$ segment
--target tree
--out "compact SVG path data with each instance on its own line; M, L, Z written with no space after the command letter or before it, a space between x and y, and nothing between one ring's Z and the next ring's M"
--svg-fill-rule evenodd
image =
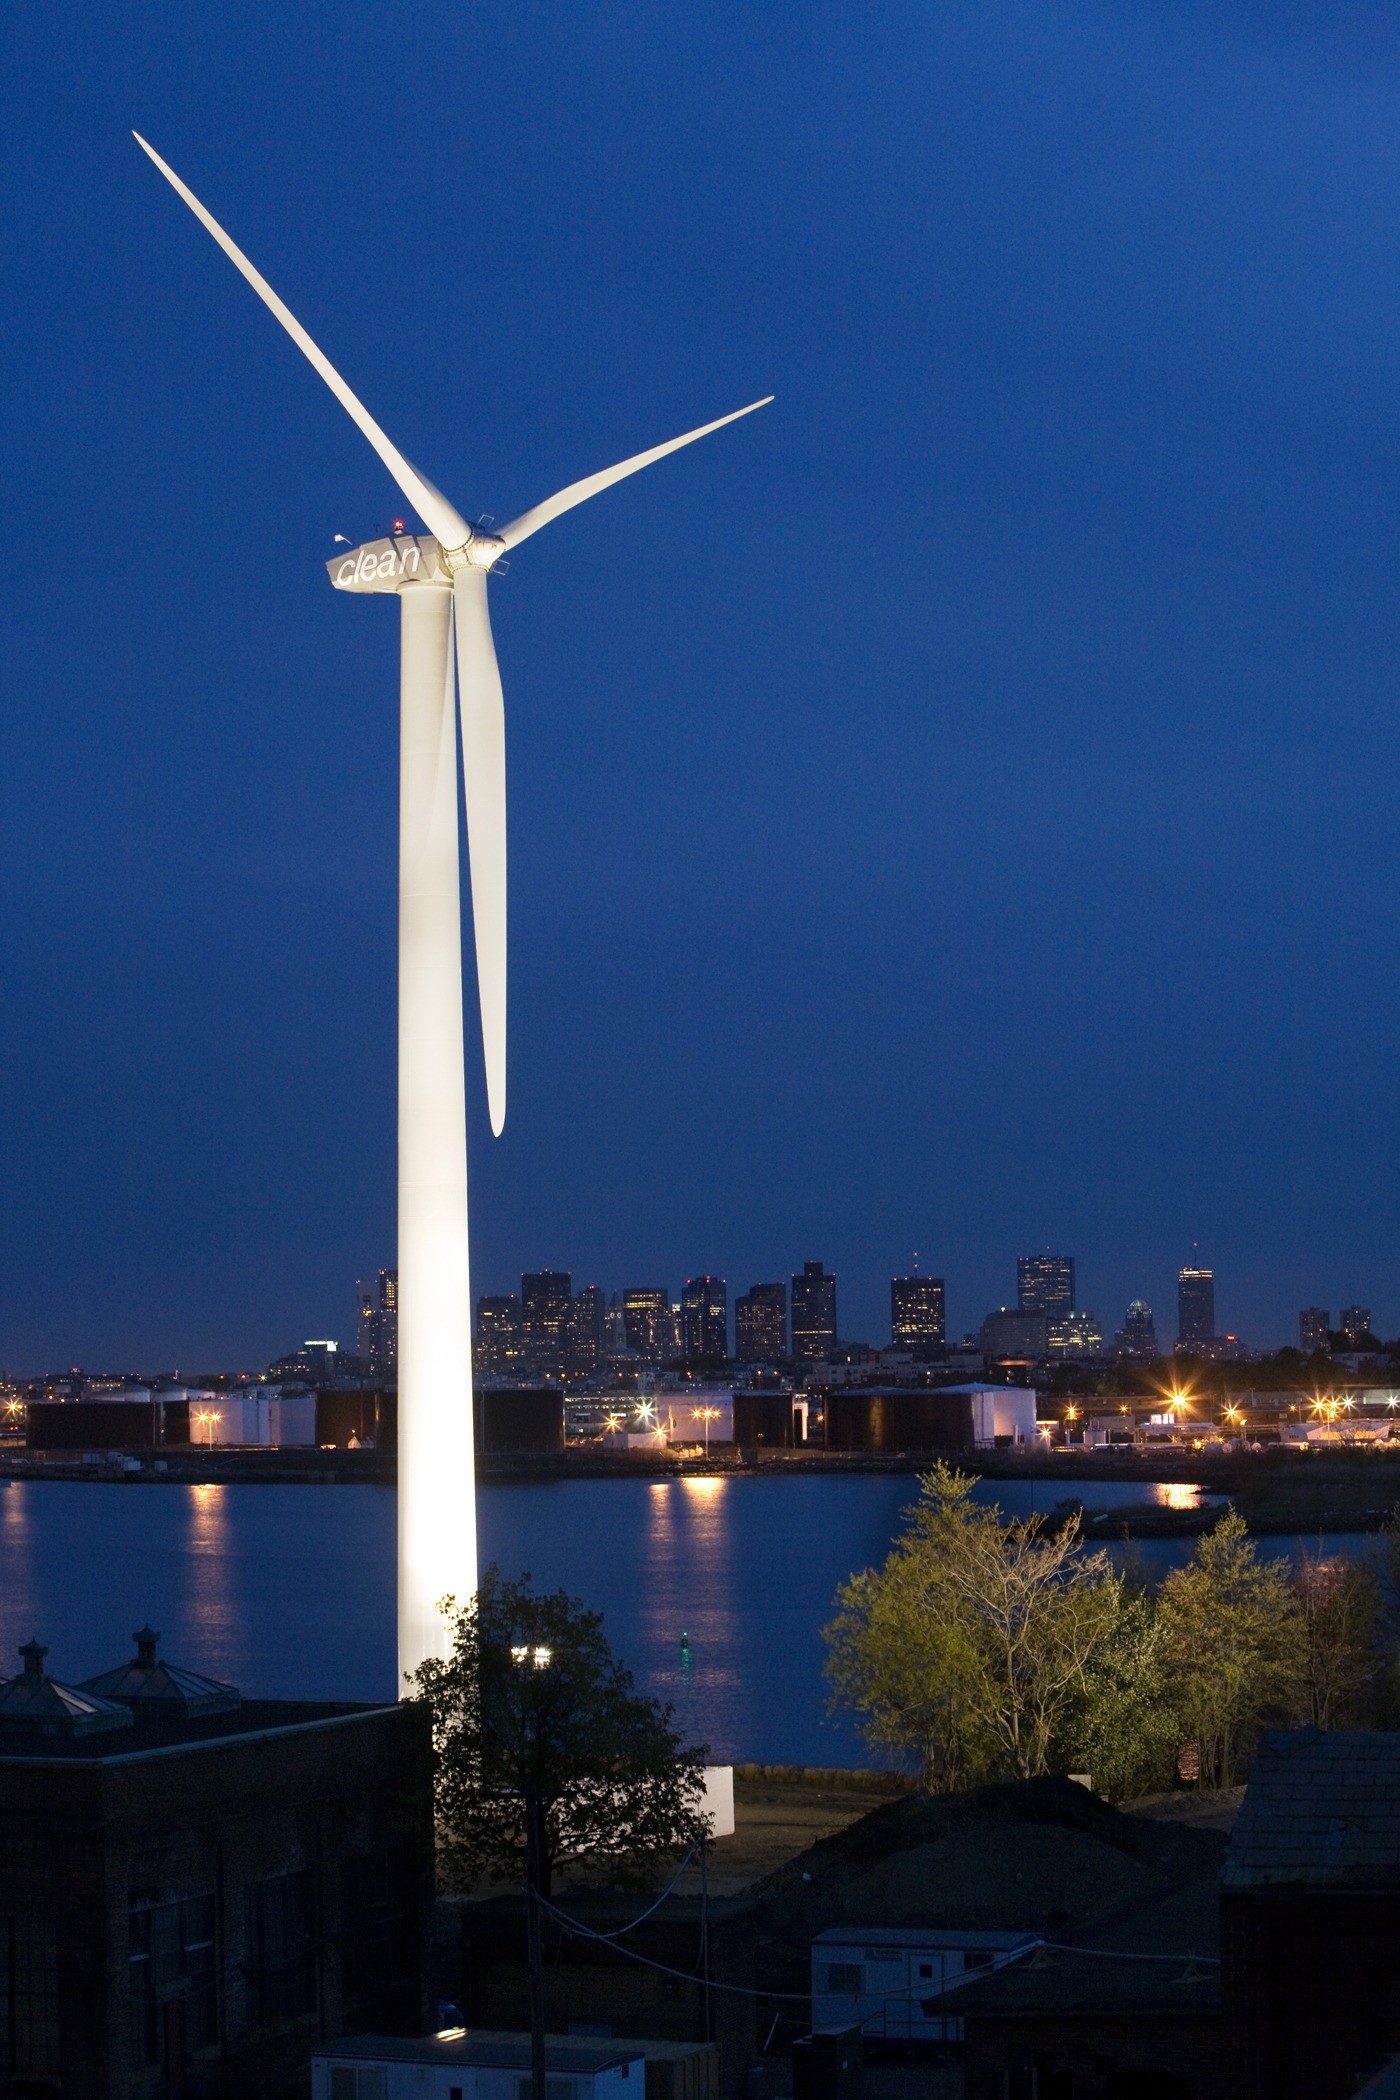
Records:
M1046 1771L1054 1743L1086 1691L1088 1671L1104 1647L1117 1620L1122 1592L1104 1553L1083 1551L1075 1517L1056 1529L1037 1516L1003 1524L998 1510L973 1501L974 1479L941 1463L920 1480L920 1497L882 1570L856 1576L838 1592L838 1614L826 1630L835 1703L864 1710L870 1739L918 1753L926 1784L950 1788L998 1771L1025 1778Z
M1166 1701L1162 1657L1162 1629L1150 1597L1120 1575L1119 1608L1113 1631L1086 1672L1085 1692L1066 1728L1063 1750L1068 1769L1088 1771L1096 1791L1116 1801L1171 1785L1177 1740L1175 1721Z
M1320 1541L1316 1553L1304 1553L1294 1567L1293 1583L1302 1629L1304 1710L1314 1726L1323 1729L1363 1724L1370 1717L1363 1700L1384 1666L1380 1652L1381 1596L1375 1573L1365 1560L1324 1556Z
M448 1598L442 1607L452 1626L452 1655L424 1662L415 1674L416 1695L432 1712L439 1852L449 1876L463 1886L479 1877L520 1882L526 1888L534 2095L544 2100L544 2017L539 1910L560 1864L605 1874L616 1883L641 1881L660 1855L684 1851L703 1837L703 1749L682 1747L669 1709L635 1691L630 1673L612 1658L600 1618L563 1592L536 1594L528 1576L510 1583L493 1567L484 1572L476 1598L463 1607Z
M1283 1562L1260 1563L1243 1518L1233 1508L1198 1542L1191 1561L1166 1577L1159 1603L1166 1698L1176 1718L1179 1741L1198 1745L1202 1783L1218 1787L1232 1785L1260 1727L1272 1719L1286 1723L1297 1715L1306 1671L1301 1617Z
M968 1634L940 1589L934 1556L905 1540L894 1548L881 1571L867 1570L852 1577L837 1593L838 1616L823 1630L829 1649L826 1673L832 1686L832 1705L863 1714L862 1730L873 1748L916 1758L921 1784L931 1792L953 1791L990 1776L995 1769L994 1747L973 1707L969 1686L978 1662Z

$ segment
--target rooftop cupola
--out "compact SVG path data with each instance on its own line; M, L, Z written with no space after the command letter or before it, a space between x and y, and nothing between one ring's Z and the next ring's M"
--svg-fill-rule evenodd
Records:
M79 1687L67 1686L50 1677L43 1668L48 1649L34 1636L19 1649L23 1664L23 1672L0 1683L0 1737L21 1733L76 1737L131 1727L133 1721L129 1709Z
M135 1657L84 1682L82 1690L119 1703L135 1712L149 1714L204 1715L236 1710L243 1702L238 1688L161 1659L157 1653L160 1634L147 1624L133 1634L136 1650Z

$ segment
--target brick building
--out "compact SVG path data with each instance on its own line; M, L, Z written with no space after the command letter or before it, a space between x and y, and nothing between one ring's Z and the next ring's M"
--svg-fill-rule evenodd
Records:
M425 1978L432 1886L431 1778L426 1714L415 1708L256 1700L158 1659L155 1635L143 1628L135 1658L78 1687L49 1676L39 1644L26 1644L23 1673L0 1685L0 2100L140 2100L304 2091L312 2044L351 2027L419 2034L426 2023Z

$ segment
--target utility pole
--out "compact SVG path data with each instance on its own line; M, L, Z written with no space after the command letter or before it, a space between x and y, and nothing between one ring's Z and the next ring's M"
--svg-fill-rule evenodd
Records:
M704 2000L704 2031L707 2044L714 2041L712 1970L709 1906L708 1869L709 1835L700 1839L701 1897L702 1925L701 1933L702 1949L702 1969Z
M546 1689L542 1674L549 1671L553 1658L549 1646L518 1645L511 1649L512 1662L521 1675L520 1717L522 1726L525 1773L523 1790L526 1828L526 1922L531 2054L531 2100L546 2100L545 2034L546 2030L545 1989L541 1944L541 1909L546 1852L544 1821L545 1809L540 1790L541 1736L540 1694Z
M545 1989L541 1942L541 1916L540 1905L543 1849L541 1827L541 1809L537 1789L531 1784L526 1794L527 1886L527 1946L532 2100L546 2100L545 2019Z

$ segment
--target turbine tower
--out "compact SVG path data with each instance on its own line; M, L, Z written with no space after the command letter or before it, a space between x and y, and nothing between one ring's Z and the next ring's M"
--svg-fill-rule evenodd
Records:
M454 682L460 699L462 757L478 985L490 1121L497 1136L504 1124L506 1064L506 826L504 707L487 606L487 578L506 553L558 516L677 449L768 403L770 396L569 485L494 533L472 526L403 456L265 280L184 183L139 134L132 135L293 339L366 438L429 533L373 541L327 564L333 586L341 591L397 595L401 606L398 1119L398 1655L401 1675L447 1649L447 1630L436 1606L447 1596L468 1600L477 1583Z

